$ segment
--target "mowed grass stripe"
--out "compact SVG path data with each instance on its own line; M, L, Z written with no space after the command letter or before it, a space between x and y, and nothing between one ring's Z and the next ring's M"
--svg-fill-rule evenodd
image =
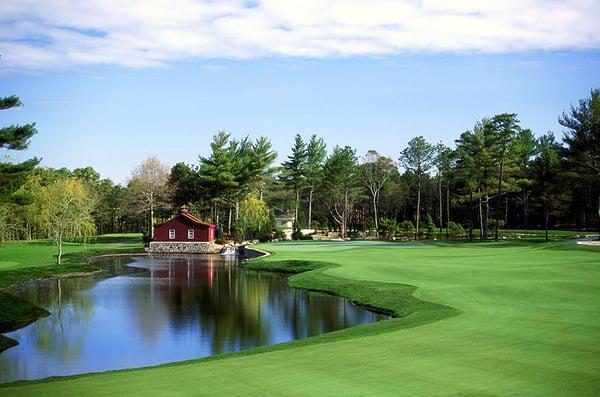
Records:
M366 332L346 331L349 335L324 343L306 341L257 354L248 354L161 367L78 377L47 383L35 383L1 389L2 395L102 395L115 394L154 395L413 395L596 395L600 387L600 278L600 250L592 247L578 247L569 243L532 243L466 244L426 243L406 249L400 244L328 243L326 251L317 249L319 244L268 244L260 247L275 253L261 262L280 266L282 261L297 260L337 264L291 277L290 284L318 289L326 285L354 298L373 288L415 285L414 295L437 308L449 307L460 310L460 314L410 327L398 319L361 327ZM398 301L406 298L398 289Z

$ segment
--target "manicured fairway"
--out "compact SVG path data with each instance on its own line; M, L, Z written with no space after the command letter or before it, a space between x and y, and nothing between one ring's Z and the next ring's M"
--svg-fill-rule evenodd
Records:
M0 243L0 272L6 270L55 265L57 249L54 243L49 240L37 240L35 241L24 241ZM115 234L111 235L104 235L93 239L90 244L63 242L63 261L68 264L80 261L83 257L104 252L117 252L135 249L141 250L141 235L133 234Z
M242 355L155 368L76 377L47 383L34 383L0 389L0 395L54 395L65 396L98 395L302 395L449 395L598 395L600 388L600 248L576 246L572 243L537 243L517 242L485 243L434 243L322 242L273 244L260 246L275 253L266 260L279 265L289 259L318 261L339 264L295 276L291 282L303 285L313 284L319 289L325 282L350 294L364 292L359 285L379 286L382 295L396 283L417 286L414 296L442 307L456 308L457 312L440 320L407 328L411 319L396 319L328 337L320 338L321 343L298 344L282 349L269 349L259 354Z

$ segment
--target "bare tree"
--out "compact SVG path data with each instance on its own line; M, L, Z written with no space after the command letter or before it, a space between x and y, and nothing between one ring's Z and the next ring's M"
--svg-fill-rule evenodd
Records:
M157 156L152 156L143 161L141 164L134 169L128 184L140 205L140 210L149 212L149 224L148 235L153 239L153 232L154 212L157 206L167 200L168 194L168 190L169 168L158 160Z
M362 182L369 191L370 192L373 208L376 236L379 237L378 210L379 193L389 178L392 174L396 167L392 159L381 155L376 150L369 150L363 158L360 168L360 175Z

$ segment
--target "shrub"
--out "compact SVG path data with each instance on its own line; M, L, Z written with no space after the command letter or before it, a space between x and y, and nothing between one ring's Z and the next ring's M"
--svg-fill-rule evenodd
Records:
M262 243L272 241L273 237L273 232L270 230L262 230L256 234L256 238Z
M496 221L495 219L489 219L488 224L488 228L490 231L495 229ZM505 223L504 220L499 220L498 226L499 224L499 229L501 229L505 227Z
M282 229L278 229L274 232L273 237L273 239L278 240L285 240L285 233Z
M295 224L294 229L292 235L292 240L300 240L303 238L303 234L299 225L297 224Z
M381 232L384 239L386 239L390 240L398 231L398 225L395 219L392 219L382 218L379 223L379 228Z
M449 234L451 238L461 238L465 236L465 231L461 224L453 222L449 222Z
M398 227L402 235L406 237L410 237L414 236L415 228L413 224L410 220L405 220L400 223Z

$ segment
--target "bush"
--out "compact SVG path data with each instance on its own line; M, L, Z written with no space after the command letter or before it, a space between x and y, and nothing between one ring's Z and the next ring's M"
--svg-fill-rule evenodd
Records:
M395 219L392 219L382 218L379 223L379 228L381 232L384 239L386 239L391 240L394 235L398 232L398 225Z
M449 222L449 228L448 226L449 232L449 236L452 238L463 238L465 235L465 231L461 224L453 222Z
M488 230L490 230L490 231L495 229L496 221L495 219L489 219L488 224ZM499 224L499 229L501 229L505 227L505 223L504 220L499 220L498 226Z
M304 236L300 229L297 229L293 231L292 236L292 240L302 240Z
M401 234L406 237L412 237L414 236L415 228L413 224L410 220L405 220L400 223L398 227Z
M257 232L256 238L262 243L272 241L273 237L273 232L270 230L261 230L258 234Z
M286 238L284 231L280 229L278 229L274 232L273 237L273 239L278 240L285 240L285 236Z

